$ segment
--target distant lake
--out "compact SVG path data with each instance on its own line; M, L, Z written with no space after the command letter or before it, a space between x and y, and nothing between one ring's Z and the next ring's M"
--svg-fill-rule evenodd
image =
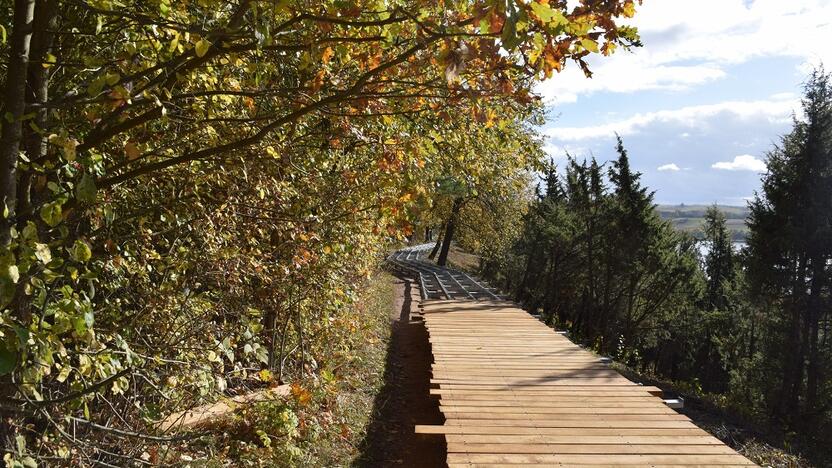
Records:
M700 255L704 257L709 253L710 247L707 243L701 241L698 245ZM745 241L736 241L732 243L733 251L738 252L743 249L747 245Z

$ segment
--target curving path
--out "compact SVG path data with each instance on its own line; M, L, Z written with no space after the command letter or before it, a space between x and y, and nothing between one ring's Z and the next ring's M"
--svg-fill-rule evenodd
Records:
M448 268L441 267L424 259L435 244L429 243L399 250L390 255L387 260L392 265L417 280L420 287L421 300L438 299L458 299L481 300L485 299L498 300L503 298L496 294L496 290L483 282L476 280L464 272Z

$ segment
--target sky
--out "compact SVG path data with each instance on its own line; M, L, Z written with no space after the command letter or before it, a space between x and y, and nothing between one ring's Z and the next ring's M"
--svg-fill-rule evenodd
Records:
M574 63L537 88L547 106L547 122L543 129L546 152L562 166L567 152L579 159L594 156L601 162L614 158L615 132L622 136L632 167L642 173L642 182L656 192L655 201L662 204L707 203L742 205L760 188L760 174L765 172L765 153L791 128L793 116L799 116L802 86L813 67L823 63L832 72L832 0L645 0L629 23L638 26L644 46L629 52L619 51L611 57L594 57L590 62L594 77L588 80Z

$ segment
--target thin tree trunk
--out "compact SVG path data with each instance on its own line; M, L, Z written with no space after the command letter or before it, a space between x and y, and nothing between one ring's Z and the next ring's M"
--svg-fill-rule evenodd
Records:
M22 137L22 117L25 110L25 96L31 37L32 37L35 0L15 0L14 7L12 31L10 40L9 63L3 97L4 119L0 136L0 188L3 205L0 215L0 245L7 245L10 240L10 229L13 225L17 202L17 165Z
M35 104L43 104L48 101L49 81L49 69L42 65L47 54L51 53L55 32L58 27L57 21L58 5L57 0L38 0L35 7L28 70L28 80L26 102L28 106ZM24 142L27 154L31 161L44 161L47 153L47 144L48 110L41 105L35 111L33 122L38 130L28 126L23 127ZM17 211L22 213L29 211L32 203L32 195L31 190L33 175L30 170L18 175L19 180L17 191Z
M443 225L440 229L437 238L436 242L431 252L428 257L429 259L433 260L436 256L442 244L442 240L444 235L445 226Z
M9 47L9 61L3 93L3 114L2 131L0 131L0 247L6 247L11 241L11 229L15 221L17 189L17 165L22 137L22 116L25 110L25 91L34 13L34 0L15 0L14 7L12 29ZM3 408L0 412L0 443L5 451L9 450L14 439L14 428L7 422L11 415L10 410ZM11 373L0 377L0 399L14 396L16 388L11 379Z
M820 367L819 360L820 358L818 346L819 332L819 321L821 313L821 290L825 272L824 267L826 261L822 256L818 255L812 259L812 275L811 290L808 305L807 317L808 345L807 392L807 408L811 410L818 407L818 392Z
M447 259L457 220L462 205L463 199L457 197L454 201L450 217L447 223L444 238L442 242L442 245L437 264L444 267L447 263Z

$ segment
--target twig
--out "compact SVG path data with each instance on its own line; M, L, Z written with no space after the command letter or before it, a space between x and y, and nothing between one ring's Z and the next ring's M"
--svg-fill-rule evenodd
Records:
M95 429L127 437L131 437L159 442L170 442L194 439L208 435L208 433L200 433L177 436L156 436L118 429L101 425L85 419L71 416L70 419L78 423L83 424Z

